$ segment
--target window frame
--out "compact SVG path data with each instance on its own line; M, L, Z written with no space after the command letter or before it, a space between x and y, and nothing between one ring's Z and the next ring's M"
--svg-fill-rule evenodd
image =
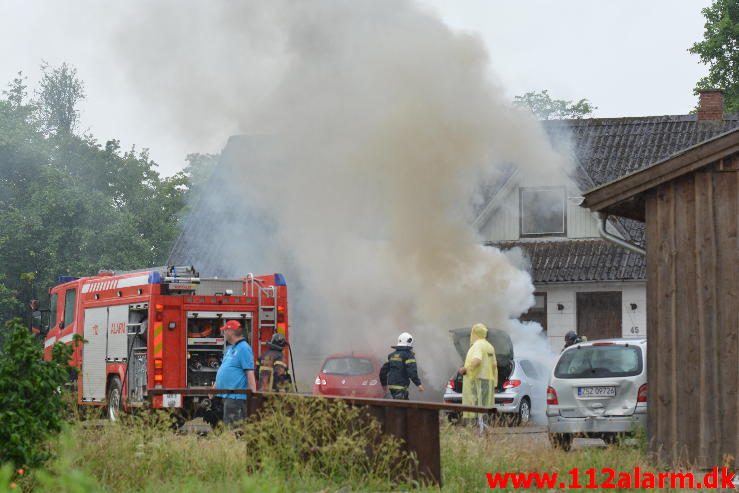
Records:
M58 293L52 293L50 297L50 304L49 309L50 313L50 317L49 321L50 329L57 327L58 321L57 319L58 315Z
M563 186L544 186L540 187L519 187L519 237L524 238L555 237L567 237L567 188ZM562 195L562 232L550 232L524 233L524 194L527 192L534 192L555 191L553 190L561 191Z
M69 288L65 290L64 302L63 319L63 328L66 328L73 324L75 320L77 299L77 288ZM71 319L68 323L67 317L69 308L70 293L72 293L71 314Z
M535 291L533 294L534 297L543 297L543 308L539 309L536 308L536 303L525 313L520 316L519 320L523 322L530 321L534 321L539 322L542 327L544 333L547 333L548 329L548 293L545 291ZM542 321L537 319L536 315L543 315Z

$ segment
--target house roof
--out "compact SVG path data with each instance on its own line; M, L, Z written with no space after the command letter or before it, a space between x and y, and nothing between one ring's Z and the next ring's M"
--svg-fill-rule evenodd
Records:
M584 119L544 121L544 126L552 138L568 138L577 162L575 180L583 191L595 188L644 168L685 149L739 127L739 114L727 115L721 120L710 120L698 121L696 115L685 115ZM644 227L642 223L631 219L619 218L614 223L626 239L640 246L644 246Z
M489 245L504 249L521 248L530 263L530 271L533 281L538 284L576 282L635 281L646 279L646 262L644 256L625 249L601 239L579 239L577 240L528 241L517 241L490 243Z
M640 171L699 144L739 127L739 115L727 115L720 121L698 121L696 115L582 119L545 121L544 126L553 139L568 139L577 163L574 179L582 190L601 190L605 184ZM600 239L573 240L500 242L495 245L504 249L520 247L531 262L530 272L535 283L618 281L643 280L646 274L643 256L629 251ZM631 216L611 218L611 224L615 226L627 240L643 247L645 242L644 224ZM591 192L586 195L586 204L593 201Z
M551 136L569 135L573 151L583 172L587 173L584 184L591 182L595 186L599 186L655 163L683 150L724 133L739 126L739 115L726 115L723 120L714 121L710 120L698 121L696 115L678 115L674 116L664 116L609 118L545 121L544 125Z
M584 206L591 209L643 221L645 212L644 207L643 192L661 184L711 164L739 152L739 128L733 128L726 132L687 148L678 151L671 156L593 189L585 195Z

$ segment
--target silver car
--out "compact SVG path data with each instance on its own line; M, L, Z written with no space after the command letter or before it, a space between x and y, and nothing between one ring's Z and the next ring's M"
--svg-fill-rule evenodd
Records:
M495 395L495 406L499 414L509 419L509 422L515 425L527 424L531 418L532 400L534 400L537 383L546 378L546 370L536 362L520 358L514 358L508 367L508 371L504 375L503 381L499 382ZM462 399L461 388L461 376L457 375L448 381L443 399L447 403L461 403ZM539 383L539 393L543 388L543 383ZM450 419L458 419L457 415L452 415Z
M645 427L647 412L646 339L610 339L576 344L563 351L552 373L547 390L547 412L549 438L554 447L569 450L574 436L600 438L609 443L614 443L619 435L630 434L637 427Z

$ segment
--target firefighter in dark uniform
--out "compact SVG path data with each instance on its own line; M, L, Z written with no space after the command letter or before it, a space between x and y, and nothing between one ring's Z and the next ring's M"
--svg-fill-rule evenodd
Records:
M380 374L380 380L382 385L388 389L393 399L408 400L409 394L409 385L411 381L418 387L419 391L423 392L424 388L418 376L417 365L415 355L412 349L413 339L410 333L404 332L399 336L397 345L391 347L396 350L388 355L388 360L381 369Z
M574 331L569 331L565 336L565 344L561 352L562 352L569 347L576 344L588 341L585 336L580 336Z
M275 333L267 345L269 349L259 358L258 373L258 391L290 392L293 388L292 381L287 365L283 360L284 349L287 344L285 337L279 333Z

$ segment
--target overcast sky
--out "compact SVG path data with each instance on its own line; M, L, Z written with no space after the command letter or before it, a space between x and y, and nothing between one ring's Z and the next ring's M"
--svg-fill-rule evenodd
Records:
M587 98L598 107L595 115L601 117L680 114L688 113L697 101L692 91L695 81L707 71L686 49L702 36L704 20L700 11L710 0L422 0L426 8L436 11L449 26L479 35L489 50L492 70L510 97L530 91L548 89L553 97L567 99ZM106 48L110 33L117 26L116 3L85 0L0 0L0 85L4 85L20 70L27 74L31 85L37 81L42 59L53 65L66 61L75 66L85 83L87 99L82 108L82 127L90 131L101 141L118 137L124 146L148 147L164 173L169 174L181 168L187 153L217 151L217 144L211 149L203 149L181 140L147 112L131 91Z

